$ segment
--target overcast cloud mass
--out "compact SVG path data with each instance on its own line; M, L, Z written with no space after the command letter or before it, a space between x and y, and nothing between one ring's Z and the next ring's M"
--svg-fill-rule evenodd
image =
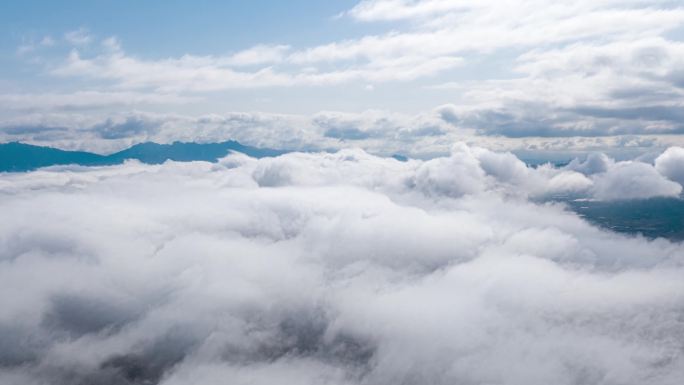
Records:
M680 195L682 186L676 181L684 165L683 148L671 148L651 163L635 161L617 162L600 153L562 168L547 166L528 168L514 156L457 143L449 157L404 162L372 156L360 150L311 154L295 153L257 160L235 153L214 164L202 162L145 165L135 162L109 167L55 167L27 173L4 174L0 182L0 210L5 218L0 225L0 292L0 382L4 384L272 384L679 384L684 373L682 302L684 298L684 249L681 243L619 235L594 227L546 197L561 195L604 200Z

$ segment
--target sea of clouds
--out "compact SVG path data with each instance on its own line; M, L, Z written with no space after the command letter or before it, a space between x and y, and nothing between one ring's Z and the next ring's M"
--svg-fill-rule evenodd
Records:
M681 384L684 370L684 245L665 240L621 235L593 227L553 198L607 200L681 195L684 178L684 149L672 147L656 158L618 162L598 153L563 167L528 167L514 155L458 144L449 156L425 161L374 157L358 149L329 153L295 153L259 160L233 153L216 163L197 162L148 165L132 162L110 167L54 167L28 173L0 174L0 383L10 385L57 384L488 384Z

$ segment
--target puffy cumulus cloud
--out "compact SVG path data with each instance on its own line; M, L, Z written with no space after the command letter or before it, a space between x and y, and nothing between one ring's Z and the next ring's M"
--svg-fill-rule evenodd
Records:
M379 52L404 49L414 41L414 48L440 54L470 52L464 56L466 68L477 74L457 79L442 77L429 87L436 91L449 89L449 97L458 101L456 110L443 110L445 120L464 128L476 129L481 134L514 137L535 137L603 136L644 134L681 134L684 129L681 124L684 99L681 74L683 45L680 37L666 32L682 26L684 14L680 5L669 1L656 2L575 1L571 4L556 4L540 1L439 1L368 0L358 4L346 15L365 22L408 20L416 31L329 45L330 55L361 57ZM493 76L479 68L490 60L509 64ZM320 47L310 50L310 58L325 57L326 50Z
M486 190L500 190L509 195L518 194L532 198L546 198L554 196L579 197L600 200L615 200L642 199L656 197L678 197L682 191L682 186L659 172L652 164L639 161L615 161L604 154L590 154L582 161L575 159L566 166L561 168L554 167L550 164L545 164L533 169L510 153L499 153L476 147L472 149L462 145L457 147L449 159L457 158L463 154L472 154L468 158L476 162L466 169L471 171L476 170L491 179ZM466 180L472 175L466 172L454 172ZM452 176L455 166L443 168ZM469 186L476 186L475 182L464 182Z
M666 146L671 138L614 137L612 141L592 140L577 138L505 142L498 138L494 141L469 139L468 145L452 145L470 133L453 127L443 120L444 107L430 112L416 115L397 114L381 111L368 111L357 114L333 112L322 112L311 116L258 113L234 113L197 116L158 114L141 112L106 116L45 114L29 115L0 124L0 138L6 141L20 141L69 149L86 150L105 154L118 151L140 142L172 143L176 141L208 143L235 140L255 147L310 151L332 151L347 148L350 144L376 155L432 159L424 163L416 179L434 181L434 185L425 186L426 190L470 192L480 191L491 180L508 192L518 191L521 195L539 197L568 194L608 200L618 199L622 189L630 186L619 186L631 175L639 189L624 193L625 199L678 195L678 177L665 169L663 160L670 152L661 156L657 171L653 166L659 148ZM627 156L633 158L647 149L652 151L633 162L617 162L601 152L589 152L587 156L574 159L564 168L560 169L547 165L531 168L512 153L495 151L524 150L533 161L535 154L546 151L549 160L554 156L561 160L571 158L573 149L579 153L604 149L614 150L615 146L625 149ZM451 168L460 169L461 181L453 181Z
M655 159L655 167L661 174L679 183L684 185L684 148L678 147L670 147L668 149Z
M599 173L604 173L616 163L606 155L601 153L591 153L584 160L574 159L566 166L566 168L580 172L586 175L591 175Z
M483 134L497 134L515 137L538 136L598 136L644 134L681 134L684 129L681 124L684 92L680 78L681 59L684 45L678 41L671 41L658 36L640 39L605 42L581 42L555 49L531 51L518 57L515 70L520 76L508 79L437 86L443 88L460 88L467 103L445 111L445 118L460 126L474 128Z
M604 154L589 154L584 160L574 159L564 169L576 171L588 177L591 181L591 189L594 198L600 200L639 199L663 196L668 197L678 197L682 191L681 181L676 178L664 165L668 163L667 159L681 148L672 146L657 158L655 165L637 160L617 162Z
M632 199L647 198L657 196L678 196L682 190L682 186L675 182L669 180L658 173L655 168L648 164L639 162L626 161L617 163L606 172L600 175L596 180L595 189L595 196L599 199L609 200L612 199Z
M307 153L294 153L275 158L269 158L248 162L244 159L232 157L222 160L230 167L250 167L252 179L261 187L292 185L323 185L349 183L373 189L386 189L391 187L391 191L418 193L436 199L447 197L455 198L473 195L501 194L506 197L544 199L557 196L612 200L621 198L617 195L624 186L605 187L605 191L615 192L614 196L600 195L594 185L609 177L617 180L620 176L614 176L616 167L595 175L585 174L574 169L574 164L560 168L547 164L534 168L527 165L511 153L502 153L460 143L452 147L450 155L426 160L411 159L404 162L379 158L360 150L345 150L329 154ZM634 183L634 188L653 192L641 194L640 198L660 196L676 196L677 192L660 190L652 185L653 180L634 178L624 182L625 186ZM658 176L664 184L679 186L659 175L651 165L639 162ZM619 166L638 162L618 162Z
M235 153L216 163L168 163L153 166L130 162L120 166L96 168L60 167L0 176L0 291L0 342L0 381L4 384L220 384L229 378L232 383L369 384L421 383L582 384L678 384L684 374L682 303L684 296L684 250L680 244L619 235L597 229L557 204L530 203L518 191L525 177L574 179L583 174L568 169L524 169L513 156L458 144L450 157L426 161L378 158L359 150L312 154L297 153L257 160Z

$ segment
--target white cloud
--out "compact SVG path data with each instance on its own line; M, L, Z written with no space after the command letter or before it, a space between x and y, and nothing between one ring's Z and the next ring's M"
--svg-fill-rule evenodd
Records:
M290 46L284 45L258 45L236 53L225 60L226 64L238 66L244 66L264 64L275 63L281 62L286 52L290 50Z
M54 46L56 43L55 39L51 36L49 35L45 35L41 40L39 44L42 46L49 47Z
M646 2L584 1L562 4L536 0L528 1L420 1L410 2L390 0L361 2L350 14L369 21L396 18L417 18L418 26L409 32L372 36L313 49L322 53L320 57L346 58L365 54L373 55L374 50L379 50L380 54L389 50L418 50L436 54L459 53L465 51L491 52L500 48L531 48L536 46L545 49L545 45L577 42L589 39L607 40L612 41L657 36L684 23L684 10L674 7L667 8L668 2L661 2L662 9L648 7ZM439 17L421 18L438 12ZM311 59L316 59L317 55L311 55ZM326 47L331 48L324 54Z
M41 39L37 42L32 40L26 41L19 46L16 51L19 56L22 56L35 51L39 48L44 47L51 47L56 44L55 40L48 34Z
M369 84L421 81L423 93L453 91L447 95L459 117L451 122L455 127L485 135L501 135L509 137L549 137L641 135L669 135L683 132L681 108L684 103L681 70L682 43L666 34L684 24L684 9L669 1L580 1L564 4L535 0L511 1L427 1L376 0L361 2L345 13L346 17L363 22L403 21L386 25L386 31L354 38L332 41L308 47L263 43L229 55L186 55L157 59L139 57L124 50L116 38L105 39L101 51L74 49L63 62L50 64L47 69L55 76L85 78L107 89L100 92L144 92L167 95L201 94L209 99L216 97L210 92L276 87L329 87L352 83ZM463 80L459 71L474 71L481 65L492 73L480 79ZM75 37L90 38L84 28L70 33Z
M113 81L116 88L133 89L150 89L162 92L206 92L233 89L273 87L334 85L357 81L374 82L409 81L459 66L463 60L456 57L393 56L370 61L364 63L321 70L309 67L294 71L276 68L272 65L281 60L286 49L281 46L275 47L257 46L228 57L198 56L186 55L179 58L172 58L160 60L143 60L127 55L117 44L116 49L109 49L96 56L84 58L78 50L72 50L66 61L50 71L54 75L64 77L83 77ZM236 67L270 64L253 70L236 69Z
M647 198L661 196L666 196L675 197L679 196L682 190L682 186L664 177L651 165L639 162L628 162L618 162L604 174L598 174L595 184L595 196L599 199L607 200L616 199L630 199Z
M668 149L655 159L655 167L659 173L672 180L684 185L684 149L680 147L670 147Z
M110 113L109 109L137 107L145 103L151 109L159 105L201 104L204 99L172 94L120 91L109 93L89 91L70 94L12 94L0 96L0 103L10 115L5 118L0 117L0 141L19 141L68 149L75 149L106 153L120 150L133 144L148 141L167 143L178 141L203 143L236 140L252 146L291 150L332 149L358 147L375 154L388 155L398 154L425 159L448 154L454 143L464 141L470 144L495 150L521 152L526 159L550 159L566 161L589 152L605 152L620 159L631 159L645 153L656 154L671 146L684 146L684 137L676 135L652 135L646 136L624 135L593 137L528 137L512 138L474 135L475 131L461 128L457 121L462 118L461 111L443 107L416 114L408 114L377 110L370 110L359 113L324 111L313 114L280 114L260 112L227 112L220 114L191 115L137 111ZM108 122L124 122L132 120L154 130L123 130L104 139L100 128Z
M359 3L346 13L348 15L359 20L367 21L388 20L396 20L425 17L448 12L466 10L477 5L475 2L464 2L444 0L409 1L403 0L366 0Z
M219 384L230 378L234 383L391 384L406 381L421 383L581 384L595 382L676 384L684 373L684 360L679 353L684 332L680 304L684 297L682 244L617 235L593 227L557 205L530 203L515 192L519 175L552 172L505 166L512 156L459 145L450 159L401 162L352 150L331 154L296 154L258 160L232 154L217 164L198 162L148 166L133 162L109 168L58 168L0 176L0 208L6 219L0 223L0 307L0 340L7 342L0 356L0 382L10 384L124 383Z
M77 46L81 46L89 44L93 39L88 30L82 27L82 28L65 33L64 37L67 42L73 45Z
M684 20L684 11L675 8L651 9L638 2L627 4L608 1L603 4L592 2L580 2L574 5L550 5L544 2L530 1L503 6L499 3L427 1L423 2L373 1L360 4L348 13L364 20L379 20L382 13L400 18L429 15L438 12L444 13L438 26L424 20L417 26L406 31L395 31L295 50L286 45L258 45L228 57L200 57L189 55L164 60L143 61L122 53L84 58L74 52L65 64L53 72L62 75L84 75L115 80L125 87L149 87L201 91L221 89L322 84L336 84L359 80L374 81L393 81L410 80L436 74L461 65L466 52L491 52L498 49L514 47L526 48L547 44L576 42L587 39L609 36L614 39L657 36L668 29L681 25ZM278 64L284 61L293 66L278 68L264 67L251 71L235 71L231 66ZM312 65L322 65L312 74L309 70ZM77 36L85 35L84 29L71 33Z
M575 159L568 164L565 168L580 172L586 175L590 175L607 172L610 168L614 167L615 162L604 154L598 153L589 154L584 160Z
M9 108L19 108L29 111L40 108L49 111L23 115L19 118L0 120L0 140L11 141L27 141L39 144L59 145L64 148L90 149L97 152L108 151L113 148L121 149L133 143L150 140L160 143L177 141L217 142L231 139L255 146L283 149L310 149L341 148L353 144L381 154L391 154L395 152L425 156L431 153L447 153L457 134L463 134L446 123L430 111L423 114L409 115L380 111L368 111L358 114L326 111L310 115L299 115L233 112L195 116L141 112L111 114L94 112L90 114L77 114L70 112L68 107L95 108L127 103L160 103L174 95L141 94L125 92L112 94L46 95L36 95L35 100L27 95L10 95L0 96L0 102L4 102ZM153 134L148 132L122 136L115 142L101 138L97 127L108 121L124 121L129 118L148 122L159 129ZM182 103L184 99L179 97L178 103Z
M32 104L30 95L3 95L2 100L16 116L46 98L47 110L103 108L105 104L121 109L134 103L122 103L117 95L137 95L130 100L178 111L178 101L202 99L218 104L225 95L218 92L242 93L268 92L275 87L305 87L296 91L308 104L335 105L340 98L347 98L343 84L358 83L353 89L371 89L382 83L392 86L363 96L379 105L394 104L385 94L400 86L408 109L413 109L413 98L449 102L449 124L461 134L502 136L510 138L675 135L683 133L684 79L682 72L683 43L670 32L684 25L684 8L672 1L645 1L583 0L560 4L537 0L502 1L392 0L361 1L335 22L372 22L379 32L300 47L285 43L264 42L226 55L195 55L191 53L167 57L142 56L126 51L116 37L105 38L99 45L84 46L96 40L84 27L64 35L73 45L62 61L52 56L39 59L47 72L67 82L76 77L88 87L69 95L62 91L47 91ZM39 44L31 40L18 48L19 55L34 51ZM454 140L439 143L442 153ZM46 35L43 45L53 45L56 41ZM248 95L249 100L263 100L267 97ZM90 102L86 94L98 95ZM677 138L665 140L671 145ZM56 100L64 94L64 102Z

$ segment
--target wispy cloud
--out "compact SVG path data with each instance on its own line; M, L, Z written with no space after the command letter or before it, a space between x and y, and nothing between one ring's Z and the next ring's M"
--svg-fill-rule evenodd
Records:
M93 37L88 31L88 30L82 27L82 28L65 33L64 37L67 42L73 45L78 46L86 45L93 41Z
M47 35L38 41L31 40L20 45L17 49L17 54L21 56L32 52L39 48L46 47L51 47L56 44L56 40L50 35Z
M342 84L355 81L372 82L406 81L428 76L458 66L462 63L462 59L455 57L435 57L431 58L400 56L372 60L365 63L324 70L309 66L287 69L272 67L282 61L293 62L292 56L285 58L286 47L254 47L227 57L197 56L186 55L182 57L155 61L139 59L128 55L118 46L93 57L83 57L79 51L73 50L65 62L52 70L52 74L60 76L74 76L113 80L116 87L133 89L149 88L167 92L202 92L234 89L297 86L318 86ZM235 68L253 65L270 64L252 71Z

